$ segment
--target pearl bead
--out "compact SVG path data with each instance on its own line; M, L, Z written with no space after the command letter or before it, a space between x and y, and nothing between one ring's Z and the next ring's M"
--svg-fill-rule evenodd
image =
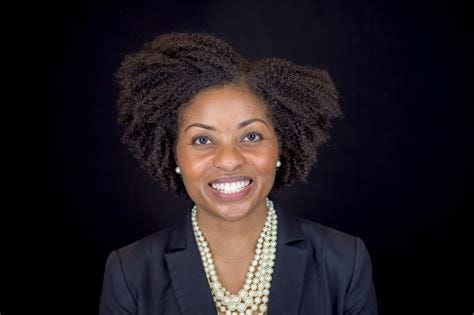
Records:
M259 314L263 314L268 309L267 304L271 283L277 243L277 216L272 202L267 198L267 218L260 234L257 240L254 258L249 268L243 289L239 290L238 295L231 294L218 280L211 252L205 237L199 227L196 217L196 206L191 210L191 220L197 246L199 250L203 266L211 288L212 296L218 310L228 315L253 315L254 311L260 310Z

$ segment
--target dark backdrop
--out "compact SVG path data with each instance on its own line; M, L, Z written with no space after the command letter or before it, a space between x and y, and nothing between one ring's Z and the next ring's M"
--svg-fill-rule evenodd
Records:
M338 87L345 118L335 122L328 145L324 146L306 184L297 184L277 195L275 200L296 214L360 237L365 241L372 258L376 286L381 314L470 314L474 311L470 254L472 229L467 217L472 174L470 147L472 143L472 119L469 113L473 103L472 82L472 30L466 8L457 3L390 1L383 4L372 1L263 1L139 1L73 1L63 5L60 22L51 24L49 30L55 34L51 46L38 48L56 50L47 58L49 84L62 99L51 100L47 107L51 145L47 154L49 208L62 211L64 235L56 235L53 249L60 254L55 262L63 282L53 291L65 294L59 303L51 293L48 312L96 314L98 307L105 259L110 251L130 243L172 223L178 214L189 209L190 204L165 192L143 172L120 141L121 130L116 121L117 88L113 75L125 54L135 51L159 33L173 31L206 31L223 38L246 58L276 57L289 59L296 63L327 69ZM5 314L19 308L17 304L4 303ZM50 13L44 17L58 19L58 15ZM65 312L59 304L71 307Z

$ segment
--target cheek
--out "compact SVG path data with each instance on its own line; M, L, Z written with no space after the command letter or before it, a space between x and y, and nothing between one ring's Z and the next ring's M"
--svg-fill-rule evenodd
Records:
M275 164L277 159L278 154L277 150L268 150L268 151L256 153L257 154L252 154L247 156L247 160L250 161L254 168L257 172L263 175L268 175L272 176L276 173L276 168Z
M209 159L189 156L185 157L182 162L182 167L183 175L187 177L194 178L199 178L205 173L208 168L209 163Z
M275 173L276 169L275 168L275 161L274 163L273 159L265 159L259 158L258 160L254 160L254 163L253 163L258 172L262 174L267 174L269 175Z
M210 162L210 158L206 155L197 153L190 150L186 148L186 144L178 145L177 150L177 154L178 162L182 171L183 180L185 181L188 179L197 179L201 177L206 171Z

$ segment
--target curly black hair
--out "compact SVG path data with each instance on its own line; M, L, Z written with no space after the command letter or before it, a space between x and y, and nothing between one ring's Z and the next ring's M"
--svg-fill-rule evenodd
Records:
M275 128L279 141L281 166L277 172L274 185L275 189L300 181L304 182L317 156L317 148L327 140L332 119L342 116L338 102L338 93L329 75L326 71L298 65L286 60L273 58L246 60L224 41L212 35L204 33L177 33L173 32L160 35L150 42L145 44L139 52L125 56L116 76L119 84L118 111L118 122L125 127L122 141L137 159L142 167L167 190L186 195L185 187L179 175L174 172L176 166L175 153L179 125L183 109L197 94L205 89L233 84L243 86L255 94L263 103Z

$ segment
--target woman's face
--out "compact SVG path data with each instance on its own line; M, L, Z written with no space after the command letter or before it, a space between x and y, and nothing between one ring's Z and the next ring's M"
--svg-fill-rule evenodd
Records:
M278 140L273 125L265 113L265 108L252 93L233 85L228 85L223 87L210 89L201 92L192 100L183 113L178 132L177 151L177 161L187 193L199 209L218 219L229 221L236 221L247 216L256 209L266 209L266 198L273 185L276 172L276 164L279 154Z

